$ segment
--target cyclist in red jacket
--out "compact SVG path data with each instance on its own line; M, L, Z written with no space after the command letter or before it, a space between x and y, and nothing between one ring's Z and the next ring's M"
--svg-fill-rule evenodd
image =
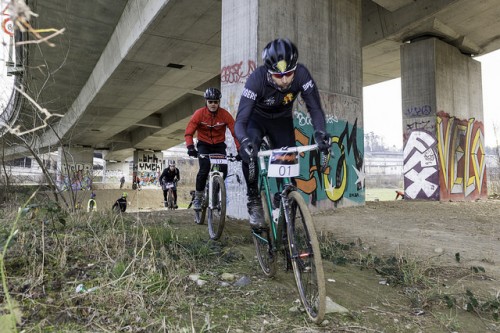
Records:
M216 153L226 155L226 146L225 142L226 134L226 129L229 129L234 139L237 150L240 146L234 132L234 119L226 109L220 107L221 92L216 88L208 88L203 95L206 101L205 106L195 111L186 128L185 135L186 144L188 151L188 155L192 157L198 157L198 154L209 154ZM196 178L196 190L193 204L193 208L197 210L201 209L201 201L207 178L210 171L210 163L209 159L203 158L199 158L199 171ZM225 178L227 174L227 165L220 165ZM197 150L195 147L193 137L197 131Z

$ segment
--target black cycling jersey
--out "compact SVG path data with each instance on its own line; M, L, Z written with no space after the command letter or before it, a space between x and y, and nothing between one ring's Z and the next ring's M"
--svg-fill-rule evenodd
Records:
M276 86L266 68L263 66L258 67L249 77L244 88L238 109L235 125L235 130L237 137L240 142L247 136L247 127L252 111L265 119L289 118L293 117L292 109L293 103L300 93L310 114L313 126L315 130L325 131L326 127L324 113L321 107L320 96L316 85L309 72L305 66L299 63L296 68L294 78L289 88L283 90Z
M162 173L159 180L161 184L169 182L173 184L174 180L179 181L180 179L180 173L178 168L174 168L174 170L172 170L171 171L170 166L169 166L165 168Z

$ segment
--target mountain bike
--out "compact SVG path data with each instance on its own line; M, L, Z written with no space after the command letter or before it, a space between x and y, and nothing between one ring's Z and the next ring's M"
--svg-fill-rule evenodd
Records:
M226 212L226 191L224 179L222 171L220 169L220 165L226 164L230 161L236 161L235 157L231 155L227 156L223 154L199 154L200 158L210 158L211 167L201 204L201 210L195 210L195 222L200 225L204 223L205 217L207 217L208 230L210 239L214 240L218 240L222 234L225 222Z
M165 203L165 207L167 207L169 211L170 210L174 210L175 208L174 190L176 186L176 183L174 182L167 182L163 184L163 189L166 190L167 190L167 199Z
M316 323L320 323L323 319L325 312L325 300L326 294L323 268L320 250L311 214L305 201L292 182L292 177L298 176L300 171L298 154L317 149L317 144L312 145L260 151L258 155L260 170L258 177L267 228L252 230L252 234L258 260L265 275L271 277L276 274L276 268L281 252L283 256L286 270L293 269L297 287L301 300L310 319ZM270 185L270 178L277 178L281 188L276 194L272 195ZM328 155L322 155L322 170L324 170L328 161ZM250 163L250 177L255 177L257 171L252 168L254 164Z

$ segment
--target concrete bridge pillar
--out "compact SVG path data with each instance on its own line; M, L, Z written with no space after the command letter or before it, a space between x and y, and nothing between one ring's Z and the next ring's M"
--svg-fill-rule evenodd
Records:
M486 174L481 76L481 63L461 53L459 49L436 38L429 38L401 45L401 68L404 153L404 164L403 169L404 177L405 197L409 199L468 201L487 198Z
M69 147L67 146L58 148L57 175L56 183L59 189L66 190L70 189L74 191L83 190L89 190L92 188L93 178L93 158L94 152L93 148L87 147Z
M328 174L320 174L315 167L316 160L312 153L302 159L300 179L298 185L303 192L308 194L307 199L312 210L341 205L365 204L363 161L364 150L363 137L362 86L361 25L361 0L313 1L295 1L285 0L267 1L251 0L247 1L231 0L222 0L221 73L222 105L236 116L239 101L246 79L256 67L262 64L261 55L262 50L269 41L279 37L288 38L296 44L299 50L299 61L309 68L319 88L323 106L327 116L327 130L335 136L334 158L330 160ZM313 131L305 105L299 98L294 107L297 145L305 145L313 142ZM247 218L245 205L246 201L245 191L233 181L234 188L229 184L230 197L234 204L229 205L228 214L237 217Z

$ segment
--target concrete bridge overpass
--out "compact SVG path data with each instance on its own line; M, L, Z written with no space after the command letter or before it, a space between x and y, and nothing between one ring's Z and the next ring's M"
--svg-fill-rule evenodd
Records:
M33 20L35 27L66 28L65 33L52 40L57 46L52 48L45 44L30 44L28 51L28 60L25 68L28 87L40 105L55 113L64 114L63 118L52 118L54 127L65 144L110 150L106 159L121 160L130 157L135 149L163 150L183 142L183 130L193 110L203 105L202 94L206 87L220 84L222 75L224 80L231 80L249 67L243 63L241 68L221 68L221 38L224 0L150 0L78 1L45 0L27 2L39 16ZM482 55L500 48L500 7L497 0L476 1L472 0L361 0L362 81L365 86L400 77L400 47L403 43L426 36L436 36L471 56ZM46 132L41 139L42 145L57 145L59 140L52 132ZM292 12L296 6L294 1L280 1L280 5ZM24 150L21 146L9 151L23 154Z

